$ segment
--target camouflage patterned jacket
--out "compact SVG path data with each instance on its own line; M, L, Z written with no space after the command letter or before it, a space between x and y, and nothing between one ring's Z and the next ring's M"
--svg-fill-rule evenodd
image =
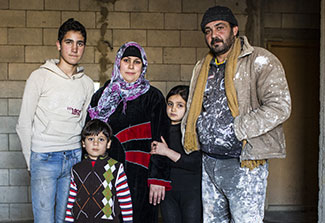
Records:
M241 38L243 42L242 51L238 59L234 82L238 100L240 116L235 117L234 124L234 129L236 136L239 140L246 140L247 142L240 156L241 160L254 160L274 158L285 158L286 154L285 147L285 139L282 127L282 123L289 118L291 111L291 100L287 82L284 70L279 60L271 53L265 49L258 47L254 47L249 44L247 38L243 36ZM189 109L195 89L197 79L205 59L199 60L193 70L189 96L187 104L187 111L182 122L182 131L184 140L185 127Z

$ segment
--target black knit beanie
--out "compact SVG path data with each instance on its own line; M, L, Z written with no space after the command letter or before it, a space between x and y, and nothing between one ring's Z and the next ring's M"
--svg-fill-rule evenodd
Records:
M137 57L141 59L142 60L141 52L140 51L137 47L133 46L129 46L124 52L122 58L124 57L131 56Z
M235 17L232 12L228 7L220 6L215 6L208 9L203 16L201 24L202 33L203 31L204 33L206 24L210 23L210 22L219 20L226 21L234 25L234 26L238 26L238 23Z

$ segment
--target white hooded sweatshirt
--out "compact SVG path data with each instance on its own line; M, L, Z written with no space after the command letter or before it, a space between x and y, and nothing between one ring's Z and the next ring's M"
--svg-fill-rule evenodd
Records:
M56 64L60 61L51 59L53 60L47 60L45 64L38 69L32 72L26 83L22 103L21 109L16 130L21 142L23 152L29 171L30 167L30 157L31 151L44 153L49 152L54 152L72 150L81 147L80 142L80 135L87 113L87 109L94 90L94 86L93 82L88 76L83 73L83 67L77 67L77 73L70 77L66 75Z

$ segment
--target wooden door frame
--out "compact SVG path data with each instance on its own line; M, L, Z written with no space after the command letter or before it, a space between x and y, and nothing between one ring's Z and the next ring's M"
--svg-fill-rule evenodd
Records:
M319 149L319 191L318 214L318 222L320 223L325 222L325 107L325 51L325 0L321 0L321 14L320 29L321 33L320 46L320 120L319 122L320 126Z

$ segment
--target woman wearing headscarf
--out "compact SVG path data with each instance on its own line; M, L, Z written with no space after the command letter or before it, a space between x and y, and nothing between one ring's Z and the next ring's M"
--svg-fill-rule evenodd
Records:
M108 123L112 127L114 135L112 144L109 154L112 158L124 163L132 198L133 210L133 223L153 223L158 221L158 211L157 206L164 197L165 191L170 189L169 172L168 163L165 157L157 155L150 155L150 145L153 140L160 140L161 136L166 137L166 131L168 127L168 118L166 114L166 106L164 98L161 92L157 89L149 84L149 80L144 79L148 64L146 55L144 49L138 44L134 42L128 42L121 46L117 53L112 74L112 79L106 82L104 86L97 91L93 96L88 112L91 119L99 119Z

